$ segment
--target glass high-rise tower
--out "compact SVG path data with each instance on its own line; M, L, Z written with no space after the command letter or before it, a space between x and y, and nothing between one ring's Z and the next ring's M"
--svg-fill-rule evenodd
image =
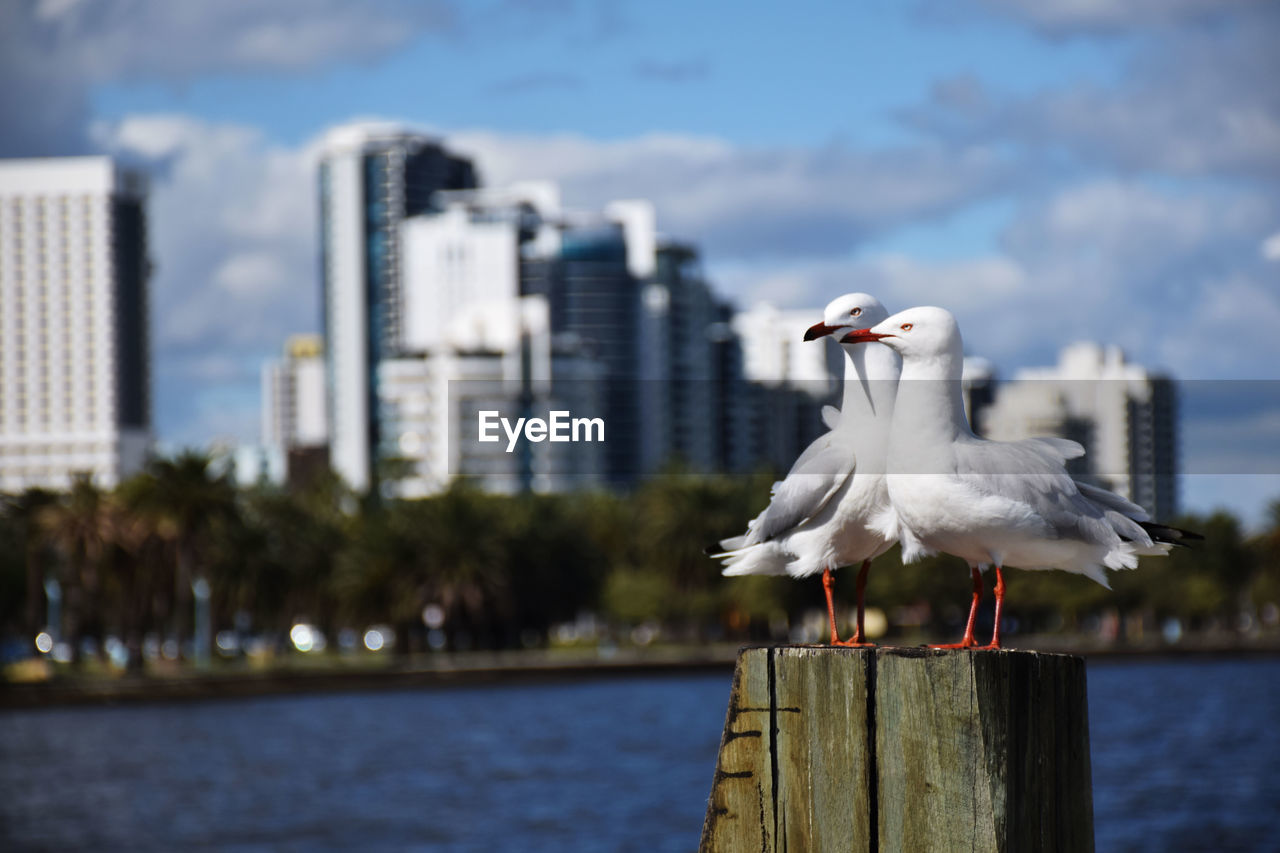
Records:
M333 129L324 142L319 175L320 190L322 278L330 434L330 466L354 489L364 492L376 484L380 428L377 383L378 363L399 353L402 334L402 312L400 224L407 217L433 210L433 196L438 191L476 188L476 174L471 161L448 153L435 139L393 124L354 124Z

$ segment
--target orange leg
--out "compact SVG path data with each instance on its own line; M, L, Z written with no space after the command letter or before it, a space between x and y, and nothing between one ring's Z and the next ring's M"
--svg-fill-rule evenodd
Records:
M866 647L875 645L865 641L864 624L864 593L867 573L869 569L870 560L863 563L858 575L857 598L857 622L854 635L850 640L844 641L839 639L834 610L833 594L834 578L829 568L824 570L822 579L827 606L831 636L830 645L853 647Z
M996 576L996 583L994 588L995 600L994 628L990 644L982 648L989 649L1001 649L1000 634L1000 627L1005 587L1001 566L997 564L995 568Z
M971 574L973 585L971 608L962 640L958 643L930 645L929 648L940 649L968 649L977 647L977 643L974 637L974 631L977 613L981 599L983 587L980 570L976 566L971 568Z

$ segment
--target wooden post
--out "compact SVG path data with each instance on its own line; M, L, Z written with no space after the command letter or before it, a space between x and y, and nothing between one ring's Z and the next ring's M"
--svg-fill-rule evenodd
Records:
M1084 661L1078 657L1018 651L945 651L910 648L847 649L831 647L791 646L745 649L740 653L700 847L701 851L854 851L872 853L931 851L1093 851L1092 809Z

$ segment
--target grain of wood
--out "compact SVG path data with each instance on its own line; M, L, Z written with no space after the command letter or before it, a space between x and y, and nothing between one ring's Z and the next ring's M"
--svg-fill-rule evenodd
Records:
M1092 812L1084 664L1080 658L1024 652L979 652L881 648L873 650L789 646L745 649L740 654L701 844L702 851L1004 851L1093 851Z

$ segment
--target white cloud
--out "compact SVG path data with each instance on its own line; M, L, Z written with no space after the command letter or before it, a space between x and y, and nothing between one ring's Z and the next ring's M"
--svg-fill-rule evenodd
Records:
M398 0L355 4L344 0L274 0L269 5L253 0L225 0L215 3L162 3L131 0L95 0L91 2L39 2L24 20L27 38L44 38L60 61L73 61L91 77L103 80L135 75L182 77L204 72L269 70L300 71L339 61L368 59L403 45L425 30L448 30L454 22L451 5L441 2Z
M1141 174L1164 173L1182 176L1243 176L1273 181L1280 177L1280 90L1266 83L1278 74L1275 46L1280 36L1280 6L1243 0L1142 0L1135 2L995 0L988 4L1006 9L1018 19L1058 35L1095 30L1110 20L1108 30L1131 35L1128 64L1117 79L1107 82L1075 82L1016 96L993 91L968 75L937 82L927 102L900 112L906 125L952 143L1011 142L1051 163L1061 163L1063 153L1084 166Z
M818 307L838 294L859 289L875 294L894 310L923 303L949 307L960 319L969 351L992 358L1005 369L1053 361L1059 347L1083 337L1121 345L1140 363L1169 370L1181 378L1273 378L1280 363L1280 299L1256 253L1257 242L1277 216L1275 206L1265 195L1246 190L1197 194L1157 188L1129 181L1094 180L1067 186L1054 194L1028 199L1003 232L998 251L955 260L927 262L898 253L875 252L874 244L856 256L780 260L762 264L712 258L708 266L717 282L746 303L761 299L791 307Z
M1188 22L1207 23L1251 4L1256 4L1258 0L981 0L984 6L1028 23L1044 33L1052 36L1113 33Z
M1009 187L1015 168L1008 158L988 147L927 145L875 150L836 145L817 148L746 148L716 138L667 134L650 134L623 140L600 141L573 134L534 136L463 130L446 134L451 147L475 158L487 183L500 185L514 180L549 179L560 182L567 204L594 209L613 199L643 195L657 204L660 227L675 236L700 242L709 254L756 257L844 253L878 233L904 223L941 215Z
M1262 257L1269 261L1280 261L1280 232L1277 232L1263 241L1260 246L1260 252Z
M254 440L256 431L257 381L261 360L277 354L286 335L319 327L319 295L313 153L307 146L283 147L268 142L258 131L240 126L211 123L180 115L150 115L97 126L93 135L104 149L150 166L153 177L148 209L149 241L157 265L151 288L156 412L159 430L167 438L194 440L206 427L210 399L240 412L241 440Z
M85 152L90 86L124 80L179 82L209 73L302 72L345 62L369 61L401 47L424 33L452 31L456 25L454 6L446 0L385 0L363 3L346 0L220 0L216 2L151 2L147 0L11 0L0 4L0 120L0 156L42 156Z

